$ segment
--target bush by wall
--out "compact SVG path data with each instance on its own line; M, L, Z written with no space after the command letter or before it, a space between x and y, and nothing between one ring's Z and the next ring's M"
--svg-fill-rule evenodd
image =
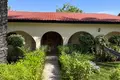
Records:
M93 68L89 61L89 59L92 59L88 56L83 54L62 54L59 59L59 60L61 64L61 79L64 80L88 80L90 76L93 72Z
M116 44L114 45L120 46L120 35L113 35L115 36L111 36L108 40L111 44Z
M96 46L96 54L95 52L96 61L104 62L109 61L115 61L119 58L118 57L114 55L109 52L104 50L104 46L110 47L109 43L105 37L104 35L99 35L95 38Z
M21 47L23 47L25 42L24 38L20 35L16 34L12 34L8 36L7 37L8 49L7 60L10 64L12 62L16 62L16 61L24 56L24 51L21 50Z
M39 50L33 52L31 52L24 57L24 59L22 59L19 61L13 64L0 64L0 80L40 80L42 73L43 68L45 59L45 53L43 51Z
M15 47L22 47L23 46L25 42L24 38L20 35L16 34L12 34L14 35L11 35L7 37L7 41L8 45L11 45Z
M11 45L8 45L8 49L7 60L9 63L14 62L15 62L20 59L24 57L25 52L19 47L15 47Z

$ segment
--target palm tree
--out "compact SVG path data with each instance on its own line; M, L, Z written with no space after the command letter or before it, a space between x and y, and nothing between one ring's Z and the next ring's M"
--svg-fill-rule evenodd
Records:
M7 32L7 2L9 1L5 0L0 0L0 63L5 63L6 62L7 48L6 36Z

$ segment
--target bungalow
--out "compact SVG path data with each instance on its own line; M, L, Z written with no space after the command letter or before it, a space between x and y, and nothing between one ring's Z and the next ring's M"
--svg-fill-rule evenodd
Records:
M57 48L55 47L59 45L72 44L79 44L78 37L81 33L86 33L92 37L96 37L98 35L105 35L109 37L109 36L120 33L120 16L117 16L108 14L90 13L69 13L51 12L32 12L14 11L8 11L8 33L14 33L21 34L25 39L26 45L24 46L28 47L33 50L34 49L38 48L42 45L47 45L51 46L52 49Z

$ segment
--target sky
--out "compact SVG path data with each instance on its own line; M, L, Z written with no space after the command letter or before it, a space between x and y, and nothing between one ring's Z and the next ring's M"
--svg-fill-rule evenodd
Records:
M40 12L55 12L56 10L56 8L58 8L62 7L64 3L70 3L70 4L75 6L81 9L82 10L84 11L82 12L89 13L105 13L109 14L118 15L120 12L120 0L8 0L8 5L12 7L11 8L12 10L21 11L25 11Z

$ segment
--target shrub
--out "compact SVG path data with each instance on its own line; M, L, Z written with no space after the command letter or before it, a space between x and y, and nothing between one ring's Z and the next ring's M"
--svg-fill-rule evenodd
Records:
M47 45L45 46L41 46L40 49L41 50L45 52L48 52L48 46Z
M83 54L62 54L59 59L61 64L61 76L62 80L88 80L90 76L93 72L92 69L93 69L91 64L90 64L88 56Z
M11 45L15 47L22 47L23 46L25 42L24 38L20 35L16 34L18 35L13 35L15 34L11 35L7 37L7 41L8 45Z
M108 40L111 44L116 44L114 45L120 46L120 35L113 35L115 36L111 36Z
M80 44L78 44L82 46L81 52L82 50L82 53L89 53L93 52L93 47L94 49L95 42L93 37L87 33L83 33L85 34L79 35L79 40Z
M43 68L45 59L45 53L43 51L39 50L33 52L31 52L28 54L26 54L25 58L20 60L20 61L17 62L13 64L0 64L0 80L40 80L42 73Z
M110 80L120 80L120 68L118 68L114 70L110 76Z
M24 56L24 51L21 51L23 50L19 47L23 47L23 46L25 42L24 43L24 38L20 35L14 34L10 34L12 35L7 36L8 48L8 50L7 59L9 63L12 62L16 62L16 61Z
M21 48L12 46L13 45L8 45L8 49L7 60L10 64L10 62L15 62L20 59L24 57L24 51L21 50Z
M73 54L71 53L75 52L81 53L82 52L82 48L84 48L80 45L76 44L68 44L70 45L58 46L58 49L59 53L64 52L68 54Z
M96 46L96 54L95 52L96 61L104 62L107 61L116 61L118 58L114 55L112 54L108 51L104 50L104 48L105 46L110 47L108 42L104 35L99 35L95 38Z

